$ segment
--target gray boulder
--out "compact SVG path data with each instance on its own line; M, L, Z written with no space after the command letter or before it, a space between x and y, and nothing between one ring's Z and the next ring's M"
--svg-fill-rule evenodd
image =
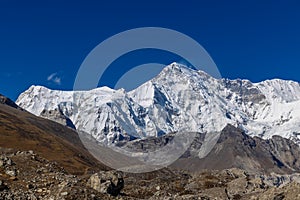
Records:
M88 181L87 185L92 188L101 193L105 194L109 194L115 196L119 195L121 191L124 187L124 181L122 172L113 171L109 171L105 172L106 171L99 171L101 172L92 175Z

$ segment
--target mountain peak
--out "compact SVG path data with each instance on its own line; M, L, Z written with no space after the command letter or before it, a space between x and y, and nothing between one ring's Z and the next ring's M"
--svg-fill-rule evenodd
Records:
M172 62L172 63L166 66L165 68L170 68L168 67L175 68L188 68L187 65L182 64L177 62Z
M46 86L36 85L31 85L28 90L49 90L49 88L45 87Z
M187 66L187 65L175 62L174 62L172 63L171 64L166 66L162 71L163 72L168 72L172 71L183 73L181 74L191 75L195 73L202 74L207 76L211 76L205 72L201 70L197 70L190 66Z
M161 73L166 73L175 72L173 71L178 72L183 72L184 70L187 71L191 71L189 72L196 71L183 64L177 63L178 62L174 62L170 64L165 67L164 68Z
M220 137L218 141L218 143L220 143L226 140L236 141L242 140L250 136L248 136L240 129L230 124L227 124L221 132Z

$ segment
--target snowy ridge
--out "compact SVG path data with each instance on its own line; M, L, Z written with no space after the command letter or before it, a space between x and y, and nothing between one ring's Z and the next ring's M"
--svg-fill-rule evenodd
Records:
M267 80L260 83L255 84L268 98L271 101L277 101L282 103L286 103L300 100L300 89L299 84L298 82L282 80L280 79L274 79L272 80Z
M216 79L201 71L197 71L176 63L172 64L164 68L158 76L132 91L116 90L105 87L97 88L90 91L59 91L51 90L41 86L32 86L26 91L20 95L16 103L21 107L36 115L40 115L43 110L51 110L58 109L73 122L77 129L92 135L97 140L108 145L123 140L128 140L134 138L144 138L148 136L159 136L170 132L183 131L216 132L221 131L228 123L244 129L248 135L269 138L277 134L300 143L300 86L297 82L275 79L253 84L247 80L240 80Z

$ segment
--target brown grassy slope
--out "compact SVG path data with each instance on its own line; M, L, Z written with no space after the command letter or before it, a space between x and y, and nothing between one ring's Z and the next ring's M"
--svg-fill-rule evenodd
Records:
M108 169L95 159L83 146L77 133L73 130L57 123L35 116L25 111L22 111L9 106L0 104L0 147L11 148L18 150L33 150L47 159L51 161L55 161L62 165L66 170L68 172L74 174L82 174L89 170Z

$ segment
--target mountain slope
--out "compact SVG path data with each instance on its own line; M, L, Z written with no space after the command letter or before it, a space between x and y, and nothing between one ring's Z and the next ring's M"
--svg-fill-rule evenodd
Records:
M22 110L21 109L15 102L14 102L10 99L0 94L0 104L7 105L14 108Z
M206 157L200 159L197 155L193 154L193 152L199 152L203 141L195 141L189 151L180 159L173 164L174 167L187 169L193 171L198 171L204 169L214 169L219 170L233 168L238 168L254 173L278 173L282 174L300 172L300 147L291 141L279 136L274 136L268 140L264 140L258 137L253 138L247 135L241 130L236 128L231 125L227 125L221 132L220 137L215 145Z
M274 136L267 140L256 137L252 138L239 129L231 125L227 125L221 132L215 146L208 152L207 156L202 156L205 146L205 133L197 133L196 138L186 152L169 167L188 170L193 172L201 171L205 169L216 170L221 170L233 168L239 168L255 174L276 173L282 174L300 172L300 147L291 141L280 136ZM123 148L129 149L133 152L152 152L161 146L167 144L174 139L175 134L168 134L161 137L151 137L144 139L127 142Z
M5 148L12 148L16 150L24 151L32 150L43 156L45 158L51 161L55 161L65 168L70 173L81 174L88 170L105 169L105 167L89 154L89 152L85 149L80 140L77 133L71 129L57 123L33 115L27 112L15 108L14 104L8 105L4 104L0 104L0 147Z
M58 110L73 122L77 130L86 132L102 143L109 145L123 140L127 141L136 138L143 138L151 136L159 136L171 132L219 132L229 123L244 130L248 135L261 137L266 139L278 134L299 143L300 139L300 87L298 82L280 80L276 79L254 84L247 80L240 80L216 79L201 71L195 71L177 63L173 63L163 69L158 76L142 85L133 91L115 90L104 87L88 91L59 91L51 90L41 86L33 86L19 96L17 104L21 107L39 116L44 111Z

